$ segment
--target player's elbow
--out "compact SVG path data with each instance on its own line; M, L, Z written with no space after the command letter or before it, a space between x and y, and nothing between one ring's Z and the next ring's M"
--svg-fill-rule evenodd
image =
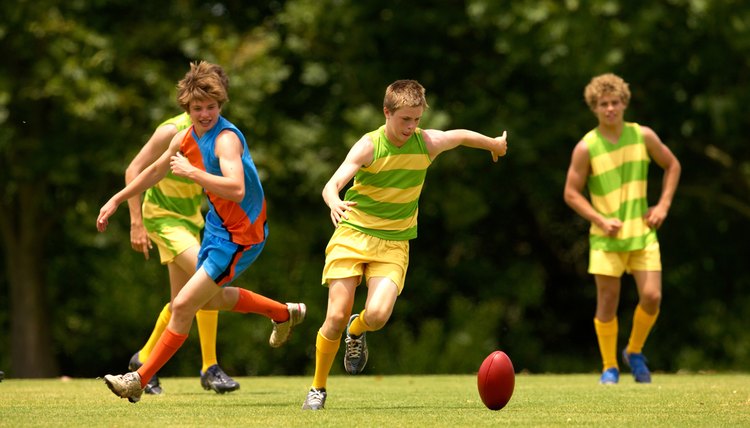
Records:
M125 173L125 178L126 184L133 180L141 171L132 164L131 164L126 168Z
M244 199L245 195L245 190L244 186L239 186L230 190L226 196L226 198L233 202L240 203Z
M574 207L577 196L577 192L573 191L570 189L566 188L563 193L563 199L566 204L570 207Z
M671 167L675 172L675 174L679 177L682 171L681 163L675 158L672 163Z
M324 201L328 202L329 196L327 195L334 194L338 194L338 189L337 185L333 180L329 180L326 184L322 190L321 195L324 200Z
M245 196L245 192L243 188L242 190L235 191L233 198L231 199L235 202L240 203L244 198Z

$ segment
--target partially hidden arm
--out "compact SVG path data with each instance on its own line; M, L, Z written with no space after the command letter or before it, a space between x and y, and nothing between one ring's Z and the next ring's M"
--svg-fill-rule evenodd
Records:
M125 181L126 185L133 181L145 168L157 160L167 149L172 139L177 132L176 126L172 124L165 124L157 128L139 152L133 159L125 171ZM149 250L153 247L143 223L142 212L142 194L139 194L127 200L129 209L130 219L130 234L131 246L134 250L144 254L145 259L149 259Z

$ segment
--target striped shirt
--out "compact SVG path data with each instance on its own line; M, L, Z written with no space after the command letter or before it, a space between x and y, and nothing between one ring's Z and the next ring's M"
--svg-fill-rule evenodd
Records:
M588 180L588 189L593 207L606 218L617 218L624 224L616 237L608 237L601 228L592 223L590 230L590 243L591 249L622 252L644 249L649 244L657 241L656 231L648 226L643 217L648 210L647 191L648 168L650 160L640 126L635 123L625 123L622 134L618 142L613 144L601 136L599 132L595 129L586 134L583 139L589 151L591 170Z
M422 134L422 130L418 128L402 147L397 147L388 140L385 134L385 125L367 134L374 144L373 161L369 166L361 168L355 176L353 185L345 194L345 200L358 203L347 214L349 218L343 220L341 224L382 239L391 240L409 240L417 237L418 203L426 175L426 171L431 162Z

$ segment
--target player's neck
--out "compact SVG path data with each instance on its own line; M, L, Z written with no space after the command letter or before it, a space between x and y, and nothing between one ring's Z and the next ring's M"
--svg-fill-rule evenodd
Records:
M386 127L385 134L387 141L394 146L399 148L405 145L407 140L402 138L400 140L398 135L392 134Z
M624 122L621 121L615 124L600 123L598 127L599 134L604 138L614 144L616 144L619 140L624 128Z

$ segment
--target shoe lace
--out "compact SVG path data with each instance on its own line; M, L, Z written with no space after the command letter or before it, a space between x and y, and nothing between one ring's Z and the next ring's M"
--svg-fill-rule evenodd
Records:
M308 404L315 405L320 405L324 398L324 392L316 389L311 389L308 395L307 400Z
M362 352L363 342L361 338L355 338L350 336L345 338L346 348L346 353L349 358L359 358Z

